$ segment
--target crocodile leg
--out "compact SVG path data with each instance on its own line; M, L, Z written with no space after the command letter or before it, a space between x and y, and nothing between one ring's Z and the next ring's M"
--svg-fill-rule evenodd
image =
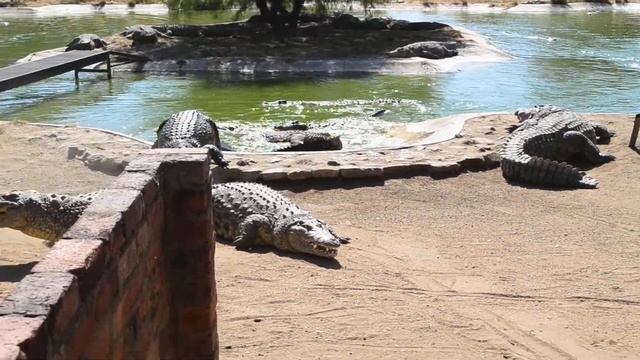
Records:
M598 143L603 144L608 144L610 141L611 137L615 136L615 132L610 130L603 126L599 124L595 123L591 123L595 130L598 141Z
M593 163L605 163L615 159L615 157L611 155L606 155L601 153L598 148L593 142L580 132L574 131L568 131L563 134L563 140L577 148L582 149L582 152L587 159L588 160Z
M204 148L208 148L211 156L214 163L223 168L227 168L229 164L224 158L222 153L218 147L216 145L212 144L208 144L203 146Z
M260 229L266 226L270 222L264 215L257 215L253 214L246 217L238 226L237 232L233 242L237 249L245 249L250 248L257 243L258 238L260 234Z

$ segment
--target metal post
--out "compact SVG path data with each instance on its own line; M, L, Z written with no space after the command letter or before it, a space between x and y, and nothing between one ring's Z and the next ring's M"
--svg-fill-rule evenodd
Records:
M634 148L636 148L636 143L640 129L640 113L635 116L634 124L630 139L629 146L629 147Z
M112 79L111 66L110 55L108 54L106 59L107 71L107 76L110 81Z
M78 69L76 69L74 70L75 82L76 86L79 86L79 73Z

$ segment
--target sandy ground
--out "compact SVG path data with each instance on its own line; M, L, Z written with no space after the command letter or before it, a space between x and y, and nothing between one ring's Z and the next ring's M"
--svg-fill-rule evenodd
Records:
M441 180L419 177L368 184L344 183L342 189L290 188L284 192L302 206L332 224L341 234L352 237L352 243L341 249L336 262L269 251L241 252L220 243L216 249L219 329L222 359L279 359L637 359L640 352L640 267L637 260L640 255L640 155L626 147L633 117L597 117L618 132L610 145L601 145L602 151L616 155L618 160L588 171L602 184L595 190L556 191L507 185L498 169ZM113 179L88 170L80 161L65 161L69 167L65 176L48 170L49 186L39 180L45 168L18 164L31 156L31 150L14 153L10 162L0 157L2 164L15 164L2 170L3 181L48 191L97 186ZM0 280L19 279L46 250L39 240L17 238L13 232L0 231ZM59 158L42 153L39 161L62 162ZM0 156L7 156L6 138L0 141L4 147Z

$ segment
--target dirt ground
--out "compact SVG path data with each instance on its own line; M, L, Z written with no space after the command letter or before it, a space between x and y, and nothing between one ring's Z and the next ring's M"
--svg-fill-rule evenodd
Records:
M602 151L616 155L618 160L587 171L601 182L599 189L558 191L517 186L506 183L497 169L437 181L427 177L391 180L381 183L344 183L342 188L323 189L310 183L282 190L300 205L333 225L340 234L352 237L352 244L342 247L335 262L266 251L242 252L222 243L217 246L216 260L220 349L222 359L558 359L640 359L640 264L640 155L626 146L633 117L600 116L601 121L619 133ZM2 229L0 245L0 281L10 281L46 251L39 240L17 238L14 233ZM6 178L23 179L23 185L42 175L43 169L17 165L1 172ZM78 168L72 178L84 177L87 184L94 181L88 168ZM52 188L72 177L59 179L48 174Z

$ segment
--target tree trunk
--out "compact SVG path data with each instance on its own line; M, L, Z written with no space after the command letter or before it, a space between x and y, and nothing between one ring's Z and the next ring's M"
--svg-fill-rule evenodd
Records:
M289 18L289 26L292 28L297 28L298 22L298 20L304 4L304 0L294 0L294 3L292 11Z
M271 17L271 13L267 5L267 4L266 0L256 0L256 5L258 8L260 12L260 14L263 18L268 19Z

